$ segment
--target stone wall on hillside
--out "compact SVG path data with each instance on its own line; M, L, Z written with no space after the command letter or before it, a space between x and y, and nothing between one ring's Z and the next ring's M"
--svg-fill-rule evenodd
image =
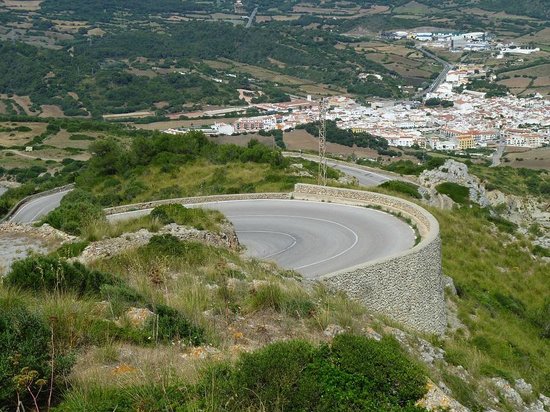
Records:
M184 205L223 201L242 200L275 199L290 199L290 193L249 193L247 194L237 194L217 195L180 198L167 199L127 205L118 206L104 209L106 214L109 215L119 214L131 211L152 209L158 206L175 203Z
M420 242L411 249L398 254L366 263L321 277L321 281L336 289L345 291L350 297L360 301L373 311L391 318L417 331L443 335L446 327L446 318L443 281L441 266L441 245L438 222L430 213L414 203L394 197L372 192L333 188L303 184L297 184L293 195L296 199L333 202L357 205L374 206L409 219L415 224L422 238Z

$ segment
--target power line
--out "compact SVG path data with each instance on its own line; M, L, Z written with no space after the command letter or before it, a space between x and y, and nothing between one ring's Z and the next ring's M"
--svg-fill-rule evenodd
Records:
M328 99L322 97L319 104L319 161L318 184L321 185L326 186L327 180L327 170L326 147L326 118Z

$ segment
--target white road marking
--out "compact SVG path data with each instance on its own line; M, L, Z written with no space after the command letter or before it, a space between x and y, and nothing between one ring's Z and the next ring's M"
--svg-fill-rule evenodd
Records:
M291 218L306 219L311 220L320 221L333 224L339 226L352 233L354 237L354 241L352 245L341 252L335 255L309 264L294 268L296 270L303 269L309 267L332 260L339 257L348 252L356 246L359 240L357 233L350 228L344 225L334 221L326 219L319 218L315 218L303 216L283 215L239 215L237 216L227 216L231 221L231 219L247 217L276 217Z
M297 243L297 239L293 236L287 233L282 232L270 231L236 231L237 234L242 233L266 233L283 235L291 238L293 243L289 246L278 252L262 257L264 259L270 258L274 256L278 255L287 251L294 247Z

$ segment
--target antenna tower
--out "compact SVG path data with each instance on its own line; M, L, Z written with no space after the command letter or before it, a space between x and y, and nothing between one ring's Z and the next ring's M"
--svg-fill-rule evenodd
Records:
M319 105L319 165L318 180L318 184L325 186L327 181L327 170L326 147L326 117L328 101L326 98L321 98Z

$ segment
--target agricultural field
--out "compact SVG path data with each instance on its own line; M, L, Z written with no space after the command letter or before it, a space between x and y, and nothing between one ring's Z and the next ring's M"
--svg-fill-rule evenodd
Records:
M0 146L8 148L14 146L26 146L31 141L33 137L37 136L45 132L47 124L35 122L0 122Z
M517 151L506 153L504 159L505 165L518 168L541 169L550 170L550 147L545 147L523 151Z

